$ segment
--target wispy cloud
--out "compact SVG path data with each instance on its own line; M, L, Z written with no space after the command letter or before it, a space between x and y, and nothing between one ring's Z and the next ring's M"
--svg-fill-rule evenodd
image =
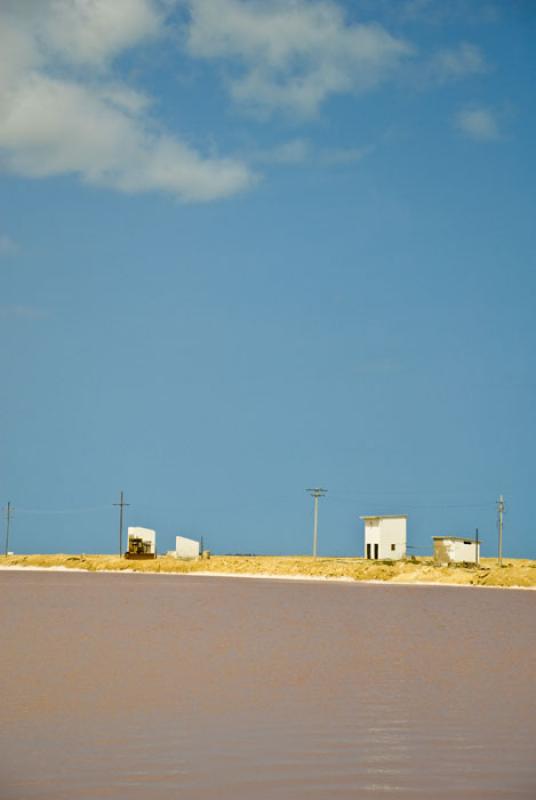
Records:
M393 35L380 21L384 5L375 0L370 7L371 18L355 23L347 17L343 4L327 0L235 0L183 0L191 12L185 35L188 52L192 57L220 63L232 99L247 109L266 114L279 110L303 118L314 116L331 96L343 94L357 94L372 90L391 80L428 88L488 72L490 67L483 52L475 43L464 41L420 52L408 38ZM390 19L417 19L440 11L440 5L434 0L413 0L396 6L397 11Z
M3 319L39 320L48 317L49 313L45 310L37 307L25 305L15 305L0 305L0 318Z
M368 146L364 147L332 148L324 148L319 153L319 159L321 163L327 166L347 165L359 162L369 155L375 150L374 146Z
M398 359L392 357L374 358L376 359L363 360L357 363L352 369L355 374L375 376L388 376L397 374L402 372L405 368L404 364Z
M163 130L150 115L148 98L130 87L124 87L114 73L114 60L131 48L162 33L161 4L155 0L95 0L89 3L72 0L4 0L0 13L0 49L3 59L0 81L0 167L14 173L36 178L62 174L76 174L85 182L126 192L165 191L187 201L206 201L230 195L251 186L255 178L241 160L203 155L186 142Z
M427 53L423 53L406 66L399 74L401 82L420 89L432 90L445 85L488 73L491 68L481 48L471 42L462 42L446 47L441 47Z
M353 24L348 21L341 6L328 0L295 0L291 3L278 0L244 2L240 0L189 0L191 16L187 34L187 47L192 56L205 59L233 61L237 69L229 81L230 91L236 101L255 109L269 111L277 109L304 116L314 115L325 100L333 94L365 91L378 85L394 72L402 61L413 53L413 47L406 41L392 35L378 24Z
M473 44L466 42L462 42L455 47L449 48L441 48L432 58L430 64L432 76L441 81L447 81L453 79L459 79L469 75L486 73L489 68L483 53L480 48Z
M455 125L464 135L476 141L495 141L501 138L499 126L495 114L491 109L483 107L477 107L469 109L462 110L455 116Z
M7 257L15 255L19 251L19 247L15 241L11 239L8 235L0 233L0 257Z
M348 165L360 161L374 149L370 147L343 147L339 148L319 147L308 139L296 138L273 147L254 151L249 154L250 160L258 163L291 166L326 166Z
M301 138L296 138L278 145L272 148L268 148L254 151L250 156L251 160L262 163L269 164L294 165L302 165L309 161L313 152L313 146L309 140Z
M356 0L361 11L366 14L372 14L376 18L386 19L402 25L424 24L436 27L458 24L462 19L465 24L479 25L495 23L501 18L501 7L492 0L447 0L385 0Z

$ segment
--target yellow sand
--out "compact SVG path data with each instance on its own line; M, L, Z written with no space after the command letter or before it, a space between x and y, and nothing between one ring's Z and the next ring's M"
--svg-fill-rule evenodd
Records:
M83 569L90 571L110 570L167 573L222 573L242 575L343 578L359 581L381 581L393 583L429 583L513 587L536 587L536 561L521 559L504 559L502 568L498 568L496 559L483 559L479 567L456 565L441 567L434 564L432 558L420 558L394 562L377 562L354 558L316 558L301 556L213 556L208 560L185 561L165 556L154 560L136 561L122 559L112 555L70 555L62 554L40 555L28 555L0 556L0 566L23 567L57 567Z

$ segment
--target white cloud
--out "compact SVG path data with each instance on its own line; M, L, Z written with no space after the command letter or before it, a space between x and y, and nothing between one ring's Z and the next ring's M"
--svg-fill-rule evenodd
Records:
M329 0L262 0L218 0L189 0L191 16L187 32L187 46L191 56L208 59L233 59L239 70L229 79L233 98L254 108L271 110L278 108L306 116L316 113L321 103L334 93L365 91L377 85L387 78L413 50L407 42L393 36L378 24L348 24L341 7Z
M0 126L0 148L4 149L3 164L10 171L30 177L41 177L72 173L79 174L85 182L131 192L150 190L162 190L177 194L186 200L208 200L229 194L247 185L251 180L248 170L241 164L232 160L203 158L185 144L152 128L150 124L120 105L105 92L75 83L48 78L38 73L28 74L17 91Z
M161 130L148 115L149 99L109 75L102 77L102 69L126 48L157 34L160 19L155 1L147 0L31 0L24 3L7 0L0 11L0 51L4 57L0 79L0 168L32 178L75 173L85 182L128 192L158 190L171 193L186 201L206 201L227 196L251 186L254 178L247 166L238 160L203 156L183 141ZM64 70L66 60L84 66L84 76Z
M100 67L118 54L141 41L158 35L164 20L152 0L68 0L49 0L50 10L44 21L43 37L47 44L70 62Z
M0 257L8 257L14 255L18 252L19 248L18 246L8 235L0 233Z
M35 178L72 174L86 183L125 192L164 191L186 201L207 201L228 196L253 186L256 177L242 158L203 154L190 143L164 129L155 119L152 98L121 81L119 59L129 50L160 38L167 41L169 22L177 8L189 8L183 44L191 57L212 61L223 67L232 98L250 109L266 112L281 110L305 118L315 114L327 99L340 93L361 93L405 74L410 65L429 83L440 83L487 70L485 59L478 47L467 43L439 51L426 61L421 55L418 65L412 45L376 22L353 22L345 15L343 3L336 0L0 0L0 170ZM304 138L297 138L268 151L253 153L250 159L261 163L334 165L359 161L368 151L357 148L322 150ZM476 138L498 138L488 118L488 127L481 121L460 122ZM420 14L432 0L410 0L409 10Z
M474 108L460 111L455 118L456 127L465 135L474 140L479 141L491 141L500 139L500 133L499 126L494 113L488 108Z

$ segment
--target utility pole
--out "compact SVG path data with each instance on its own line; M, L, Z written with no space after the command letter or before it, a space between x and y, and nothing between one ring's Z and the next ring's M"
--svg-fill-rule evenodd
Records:
M125 506L129 506L130 504L124 502L124 494L122 490L120 493L120 502L112 504L120 508L119 519L119 556L122 557L123 553L123 510Z
M327 490L320 488L314 488L312 489L307 489L307 491L314 499L314 513L313 536L313 557L316 558L317 556L318 534L318 502L319 498L325 496Z
M12 509L10 501L8 501L6 509L6 515L5 538L5 556L7 557L9 550L9 539L11 520L13 509Z
M479 553L479 529L477 528L476 527L475 532L476 536L475 537L476 542L475 547L475 561L477 565L478 566L480 562Z
M505 508L504 497L501 495L497 503L498 517L498 563L499 567L502 567L503 555L503 516Z

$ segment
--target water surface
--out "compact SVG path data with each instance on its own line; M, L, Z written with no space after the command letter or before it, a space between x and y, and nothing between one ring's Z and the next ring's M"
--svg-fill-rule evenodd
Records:
M421 800L533 800L536 796L535 593L455 587L415 587L151 575L108 575L73 573L5 572L0 573L1 652L0 659L0 797L4 800L146 799L247 800L338 798Z

